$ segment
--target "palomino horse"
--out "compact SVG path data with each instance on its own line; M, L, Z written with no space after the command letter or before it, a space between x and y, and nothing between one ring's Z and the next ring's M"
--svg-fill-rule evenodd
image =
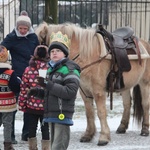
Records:
M110 140L110 130L107 122L106 99L107 92L106 91L106 79L110 71L111 63L110 59L106 59L100 56L106 56L104 51L105 45L101 35L97 33L92 28L84 29L73 24L65 23L67 24L49 25L45 24L47 23L42 23L37 27L36 32L38 36L40 43L44 43L49 45L49 41L51 33L54 32L60 31L64 34L67 34L71 40L71 44L69 57L75 61L82 69L81 74L81 85L80 83L81 88L80 93L84 102L85 106L87 122L87 126L85 132L79 141L83 142L87 142L91 141L96 131L95 120L95 111L93 107L94 100L96 105L97 110L97 114L100 121L101 130L100 135L98 141L98 145L106 145ZM124 110L120 126L117 130L117 133L125 133L129 123L131 100L130 89L135 86L139 85L136 89L140 90L139 94L134 96L135 100L134 103L136 104L138 100L136 96L140 96L140 91L142 100L143 101L139 101L142 105L142 109L138 109L138 111L135 111L135 116L138 116L139 121L142 117L142 126L141 135L145 135L148 136L149 132L149 99L148 101L149 96L150 76L150 59L142 59L140 65L138 59L133 59L135 60L130 60L131 68L130 72L123 72L123 75L125 87L121 91L117 91L121 93L123 100ZM150 45L142 40L140 41L143 45L148 51L150 54ZM137 109L139 105L134 105ZM137 90L132 90L135 92Z

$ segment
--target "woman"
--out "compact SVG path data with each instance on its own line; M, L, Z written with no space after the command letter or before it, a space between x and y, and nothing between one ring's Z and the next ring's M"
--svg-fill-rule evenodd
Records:
M6 36L2 42L1 45L5 46L10 52L12 60L11 59L12 67L18 77L22 78L22 75L25 69L29 64L30 56L33 55L34 51L34 50L39 43L38 39L31 25L31 21L29 17L28 18L28 14L26 11L22 11L20 15L17 19L16 22L16 26L13 31ZM22 140L27 141L28 137L28 114L26 113L24 113L24 123L22 131ZM14 122L15 120L15 116L16 112L14 112L13 126L12 133L12 142L13 144L17 144L17 142L15 139L15 135L14 130L15 132L14 126L15 126ZM18 98L18 93L17 96Z

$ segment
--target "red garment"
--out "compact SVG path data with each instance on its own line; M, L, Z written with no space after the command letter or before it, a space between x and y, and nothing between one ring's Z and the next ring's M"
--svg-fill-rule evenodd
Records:
M14 73L12 72L14 71L9 69L5 71L1 74L0 75L0 112L11 112L16 110L17 108L16 100L14 92L11 91L8 85L9 83L10 78L12 73Z
M28 100L27 95L28 90L34 87L39 87L39 85L37 85L37 81L36 77L40 75L39 74L38 70L40 69L47 70L48 66L48 64L46 62L38 60L35 61L36 65L35 67L30 67L32 66L27 67L24 72L22 78L22 82L20 86L21 88L20 94L18 99L19 109L20 110L26 112L26 111L28 112L32 112L32 111L36 113L36 111L41 111L45 110L43 108L43 102L44 100L37 99L36 97L32 96L31 96Z

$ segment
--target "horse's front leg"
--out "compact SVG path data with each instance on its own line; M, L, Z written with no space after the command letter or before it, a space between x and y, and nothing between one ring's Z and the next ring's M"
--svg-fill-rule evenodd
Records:
M106 93L102 94L98 94L94 95L95 103L96 101L97 110L97 114L99 118L101 127L100 137L99 138L98 145L101 146L108 144L108 143L110 140L110 131L107 121L107 117L106 102Z
M85 97L85 96L81 91L80 93L84 102L86 114L87 124L86 130L84 134L82 136L80 140L80 142L90 142L95 134L96 130L95 123L95 112L93 104L93 98L89 98Z
M125 90L127 91L122 92L123 107L124 108L122 117L121 122L116 132L116 133L121 134L126 133L126 131L128 128L129 121L130 117L131 101L131 99L130 90Z

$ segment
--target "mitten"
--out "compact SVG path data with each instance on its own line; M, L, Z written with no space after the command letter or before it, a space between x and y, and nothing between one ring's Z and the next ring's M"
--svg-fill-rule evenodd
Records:
M29 90L27 94L27 98L31 98L29 97L34 96L38 95L38 88L33 88Z
M45 88L46 87L45 78L41 77L37 77L37 81L38 83L36 84L40 85L40 86Z

